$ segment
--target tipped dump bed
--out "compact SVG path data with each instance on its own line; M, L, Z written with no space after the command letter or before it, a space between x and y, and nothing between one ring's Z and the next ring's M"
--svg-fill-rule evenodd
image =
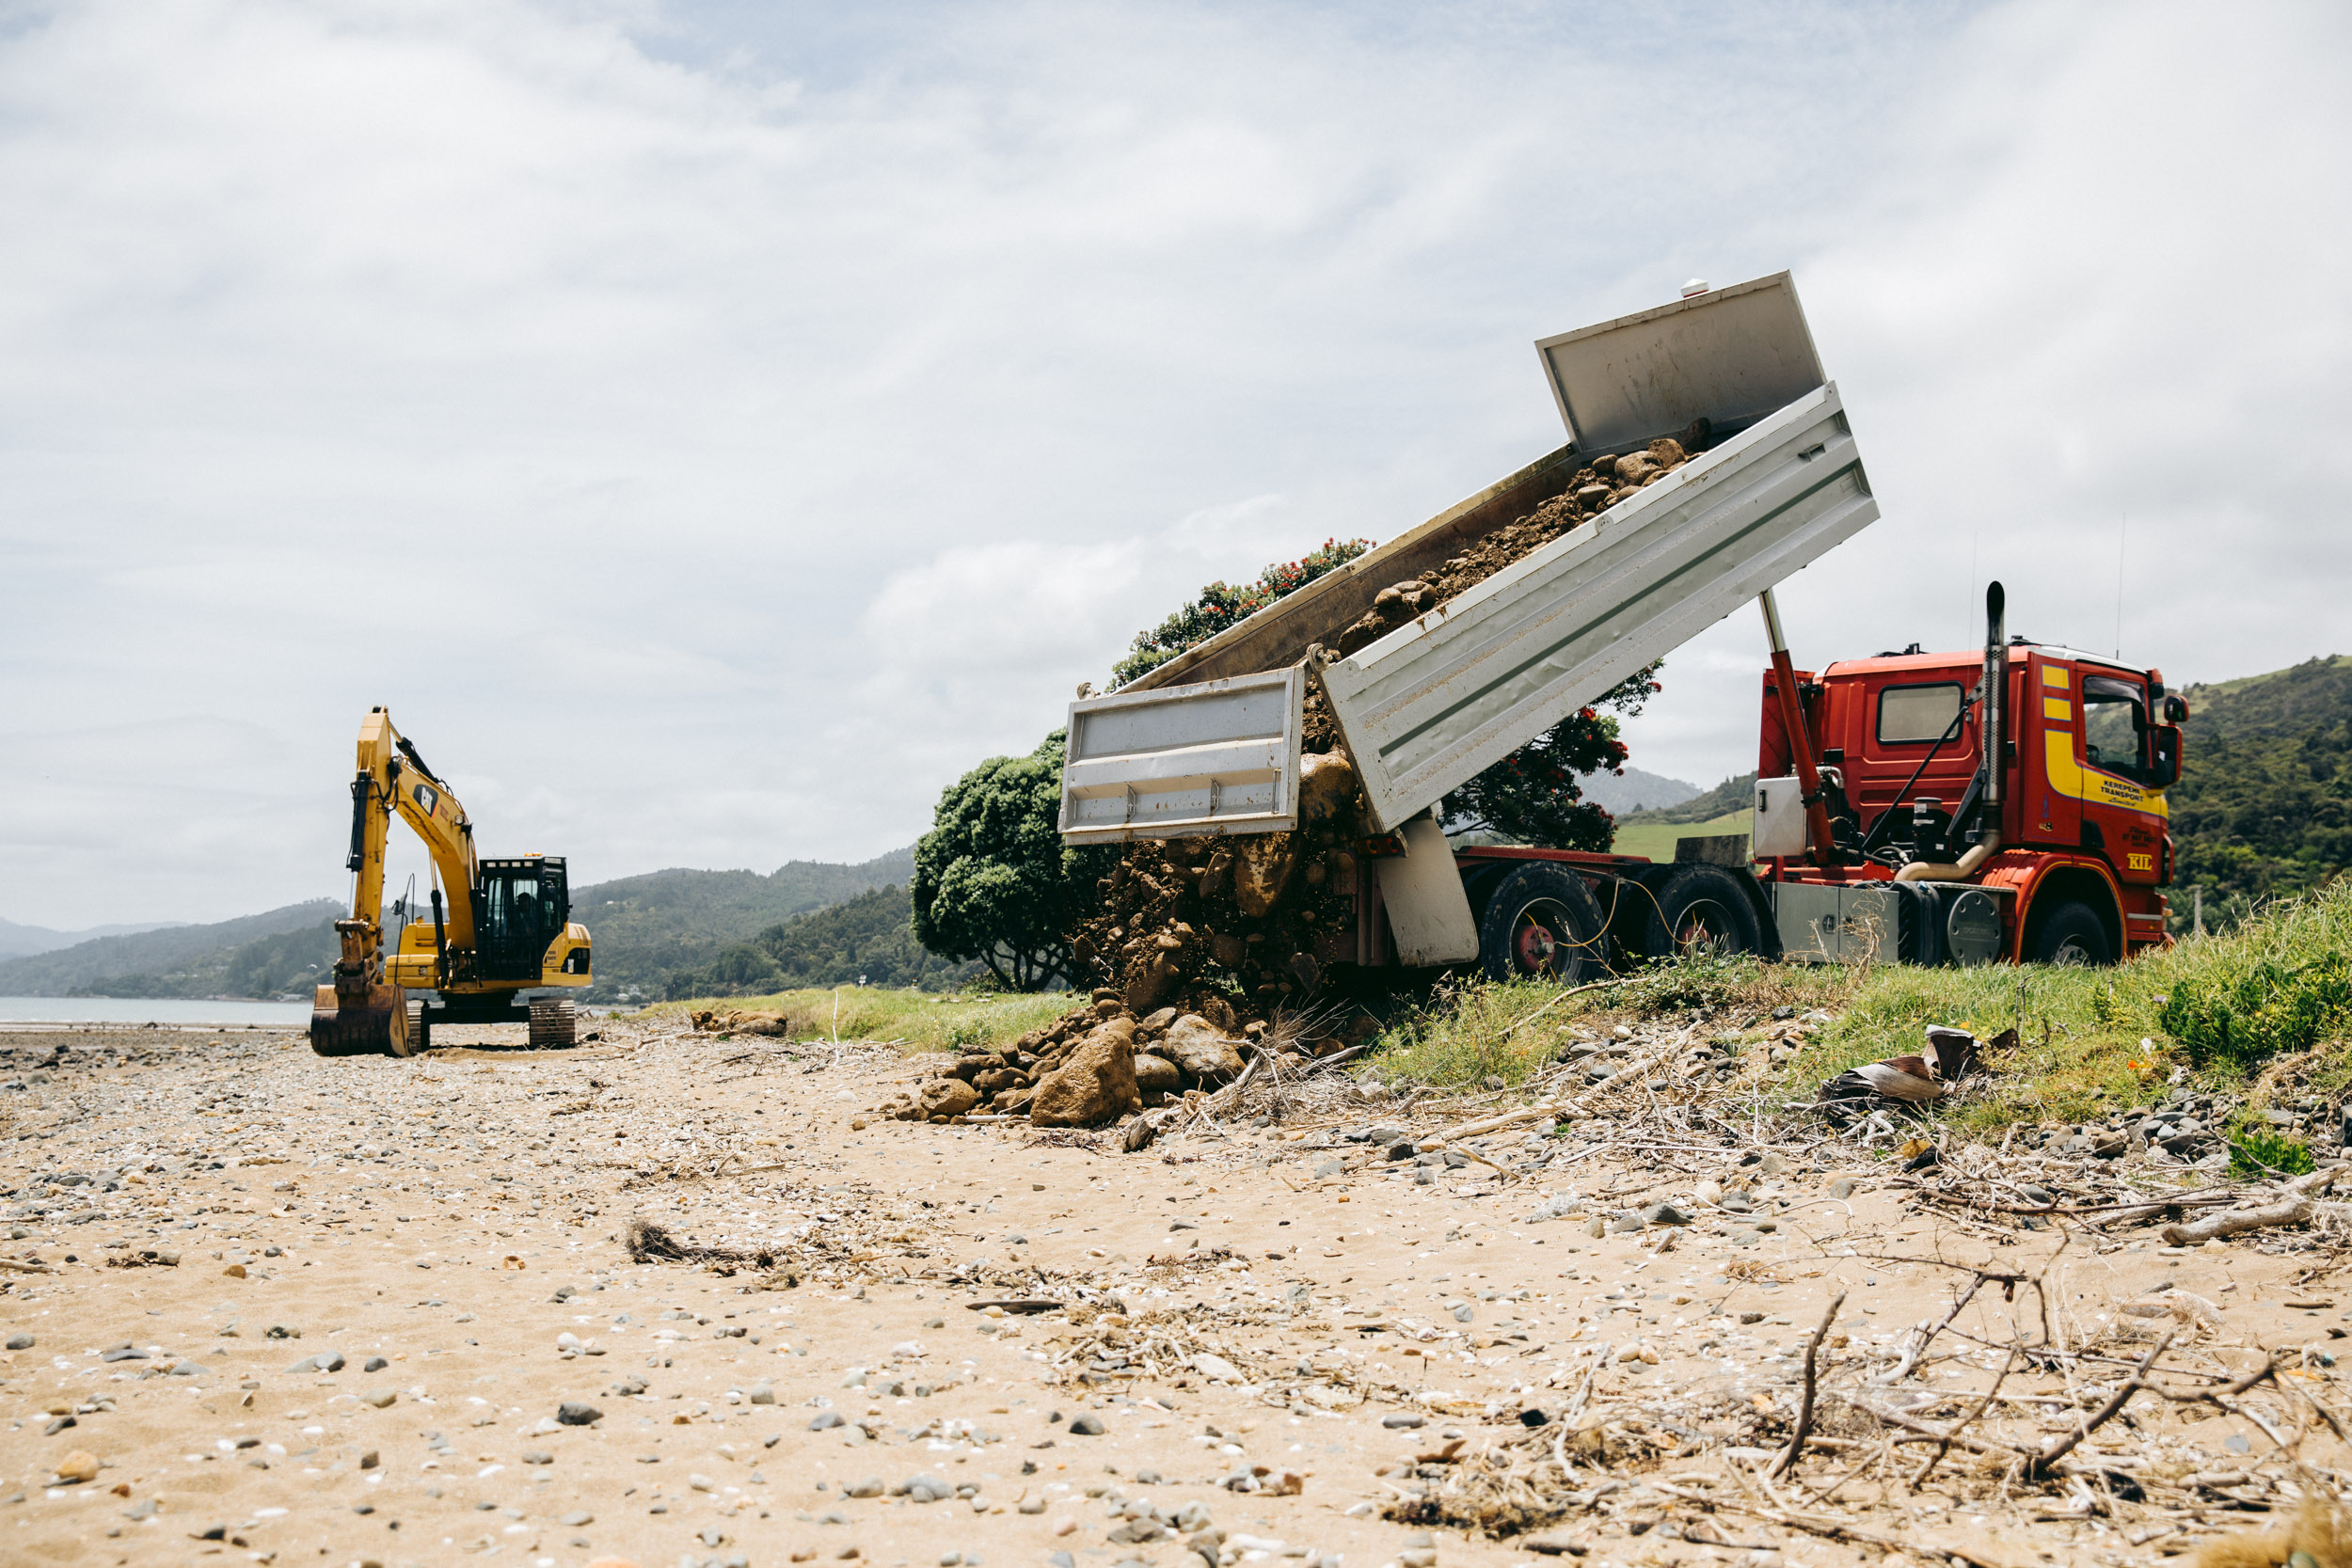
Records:
M1323 686L1363 780L1375 821L1391 828L1873 520L1878 514L1835 387L1824 379L1790 277L1783 273L1538 342L1538 354L1572 441L1115 692L1072 705L1061 830L1071 842L1284 830L1295 825L1295 792L1268 782L1296 778L1297 722L1268 736L1264 704L1248 704L1249 734L1224 737L1204 708L1243 712L1228 684L1297 665L1314 645L1331 646L1390 584L1434 575L1442 562L1558 495L1582 467L1708 421L1709 448L1697 457L1414 621L1323 669ZM1211 758L1245 740L1251 780L1221 780Z

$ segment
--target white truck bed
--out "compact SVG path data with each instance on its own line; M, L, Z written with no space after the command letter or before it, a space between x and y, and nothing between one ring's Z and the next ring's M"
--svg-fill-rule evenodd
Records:
M1573 440L1564 447L1113 693L1071 705L1060 831L1070 843L1289 830L1295 826L1302 659L1356 620L1384 586L1417 576L1562 491L1579 467L1710 420L1714 443L1696 458L1412 623L1324 669L1321 677L1380 827L1393 829L1427 810L1445 794L1865 527L1879 515L1836 390L1823 376L1790 277L1784 273L1542 341L1536 346Z

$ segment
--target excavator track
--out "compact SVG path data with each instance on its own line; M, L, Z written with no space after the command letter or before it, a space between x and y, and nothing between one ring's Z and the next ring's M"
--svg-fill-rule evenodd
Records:
M573 1004L568 1001L541 999L530 1003L529 1043L532 1049L568 1049L576 1043L576 1015Z

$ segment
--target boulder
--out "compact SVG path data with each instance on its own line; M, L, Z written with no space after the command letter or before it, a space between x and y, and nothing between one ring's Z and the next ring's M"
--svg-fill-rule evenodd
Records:
M1124 1009L1138 1016L1150 1013L1182 978L1182 972L1170 954L1162 950L1154 950L1149 958L1136 965L1130 973L1124 993Z
M1241 1072L1243 1065L1238 1043L1198 1014L1186 1014L1170 1025L1164 1045L1164 1053L1197 1082L1222 1084Z
M1216 962L1230 969L1239 970L1246 958L1248 951L1247 944L1241 936L1229 933L1216 933L1210 940L1212 953Z
M1262 919L1277 906L1297 868L1301 858L1301 835L1295 832L1251 835L1236 847L1234 873L1234 898L1243 915Z
M934 1080L923 1087L918 1101L919 1110L925 1119L944 1121L957 1116L968 1114L979 1103L979 1091L962 1079L948 1077Z
M1181 1086L1181 1074L1174 1063L1159 1055L1143 1053L1134 1056L1134 1074L1138 1090L1143 1094L1177 1092Z
M771 1012L744 1012L732 1015L729 1022L734 1032L763 1037L789 1037L789 1023L783 1015Z
M1352 812L1359 784L1351 759L1343 752L1311 753L1301 759L1299 795L1300 823L1312 824Z
M1066 1065L1038 1084L1028 1110L1033 1125L1092 1127L1142 1109L1133 1053L1134 1022L1122 1016L1108 1021L1092 1030L1072 1053Z

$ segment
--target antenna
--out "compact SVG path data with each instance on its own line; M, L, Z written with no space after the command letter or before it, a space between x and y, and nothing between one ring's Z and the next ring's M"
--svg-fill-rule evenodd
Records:
M2122 515L2119 529L2115 626L2115 658L2121 663L2121 626L2123 609L2125 549L2128 529L2128 513Z

